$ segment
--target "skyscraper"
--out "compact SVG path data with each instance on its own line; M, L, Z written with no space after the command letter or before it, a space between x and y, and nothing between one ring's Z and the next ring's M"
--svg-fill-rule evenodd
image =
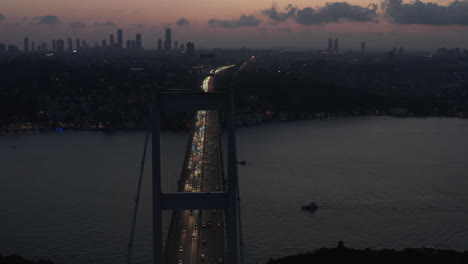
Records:
M170 28L166 28L165 32L165 36L164 49L168 51L169 50L171 50L172 41L171 38L171 30Z
M186 47L186 54L189 56L193 56L195 52L195 46L193 42L187 42Z
M112 34L111 33L109 37L110 41L109 44L110 48L114 48L115 43L114 42L114 35Z
M131 48L131 40L127 40L126 42L126 46L127 50L129 50L130 52Z
M52 41L52 51L56 51L56 41L54 38Z
M81 43L79 38L77 38L76 41L76 50L79 50L81 47Z
M339 52L339 39L335 39L334 42L334 44L333 51L337 53Z
M122 29L118 29L117 32L117 47L120 49L124 48L123 47L123 33Z
M361 53L364 54L366 50L366 42L362 41L364 42L361 42Z
M157 48L160 52L162 49L162 39L160 38L159 37L157 45Z
M56 41L56 52L63 53L65 50L65 41L63 39L59 39L57 40Z
M332 39L328 39L328 47L327 51L330 52L334 51L333 50L333 40Z
M29 52L29 38L25 37L24 40L24 50L22 51L26 52Z
M72 52L71 51L73 50L72 43L72 39L70 38L68 38L68 51Z
M135 38L136 40L136 50L142 50L142 35L139 33L137 33Z

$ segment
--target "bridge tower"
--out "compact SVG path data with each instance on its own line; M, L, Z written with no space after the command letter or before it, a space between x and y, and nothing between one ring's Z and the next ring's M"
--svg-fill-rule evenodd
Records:
M192 210L215 209L224 210L226 215L226 226L227 260L227 264L238 264L238 223L237 219L238 199L237 195L238 191L237 161L235 131L234 104L232 87L230 93L216 92L209 93L171 92L161 92L156 94L153 108L152 119L152 171L153 235L153 264L164 264L163 243L163 224L162 220L163 210ZM227 156L227 190L218 192L162 192L161 162L160 143L160 116L162 112L193 112L198 110L213 110L227 113L226 114L228 133Z

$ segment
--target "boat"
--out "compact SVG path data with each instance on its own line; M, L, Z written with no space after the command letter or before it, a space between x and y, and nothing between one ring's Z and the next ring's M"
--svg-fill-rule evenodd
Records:
M311 202L310 204L301 206L302 210L312 211L313 212L317 210L318 208L318 204L317 206L316 202Z

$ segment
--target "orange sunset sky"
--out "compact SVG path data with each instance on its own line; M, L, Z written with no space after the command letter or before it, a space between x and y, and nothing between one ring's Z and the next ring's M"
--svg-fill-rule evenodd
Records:
M21 47L22 39L27 36L32 40L49 42L53 38L85 38L91 43L99 43L120 28L124 29L124 39L134 38L135 33L142 33L144 48L154 48L158 37L164 38L163 32L166 25L173 29L173 39L183 42L194 41L199 48L238 48L244 46L254 48L279 48L306 49L325 48L327 38L340 38L342 49L358 49L360 41L367 41L369 49L390 49L395 45L401 45L411 49L433 49L442 46L468 48L468 19L464 20L463 15L468 18L468 2L461 8L446 9L456 13L453 19L449 18L438 21L430 21L422 15L413 15L423 6L417 5L408 6L413 12L407 12L402 8L394 8L390 17L382 7L383 0L348 0L346 8L319 12L323 7L336 1L314 0L279 0L275 1L263 0L239 0L233 1L219 0L40 0L1 0L0 13L0 42L16 44ZM280 21L272 20L263 10L270 9L275 2L277 12L286 12L285 8L290 4L298 10L294 15ZM378 4L371 21L356 19L355 6L363 7L365 12L374 8L369 4ZM453 4L454 0L434 0L436 12ZM249 16L251 23L244 24L238 21L242 15ZM311 8L320 14L313 17L309 13L303 12L305 8ZM177 21L184 17L187 23L177 25ZM427 13L427 17L435 17L434 13ZM385 0L396 3L400 0ZM47 16L52 20L41 19ZM409 0L403 4L412 4ZM421 1L424 5L430 1Z

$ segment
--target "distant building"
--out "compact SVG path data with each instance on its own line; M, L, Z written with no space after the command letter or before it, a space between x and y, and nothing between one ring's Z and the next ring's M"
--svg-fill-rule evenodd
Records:
M15 53L19 52L19 50L17 46L13 45L8 45L8 52L11 53Z
M73 49L72 43L72 39L70 38L68 38L68 51L70 51L70 53Z
M178 45L178 41L174 41L174 49L178 50L179 46Z
M33 53L36 49L36 46L34 41L32 41L31 44L31 50Z
M131 40L131 50L134 51L135 51L136 47L136 41L135 40Z
M366 50L366 42L362 41L364 42L361 42L361 53L364 54L365 54Z
M162 39L160 38L159 37L157 45L157 48L160 52L162 49Z
M57 40L56 41L56 52L63 53L65 50L65 41L63 39L59 39Z
M101 46L102 48L106 48L107 47L107 43L105 38L104 40L102 40Z
M56 49L56 41L54 38L52 41L52 51L54 51L55 53Z
M109 39L110 40L109 44L110 48L114 48L115 44L114 39L114 35L112 34L110 34Z
M142 44L142 35L139 33L137 33L136 36L136 48L137 50L141 50L143 49Z
M0 54L7 52L6 51L6 45L4 43L0 43Z
M81 47L81 43L79 38L77 38L76 41L76 48L78 51Z
M337 53L339 52L339 39L335 39L334 42L333 51Z
M185 48L184 44L180 44L180 46L179 50L184 51L185 49Z
M189 56L193 56L195 52L195 46L193 42L187 42L186 47L186 54Z
M131 40L127 40L126 43L126 49L130 51L131 49Z
M87 48L87 44L86 40L82 40L82 47L83 49Z
M171 50L172 41L171 30L170 28L166 28L165 33L165 39L164 46L164 50L169 51L167 50Z
M328 39L328 47L327 51L330 52L334 51L333 50L333 40L332 39Z
M41 50L45 52L46 51L48 51L48 48L47 43L43 42L41 45Z
M24 40L24 47L23 51L25 52L29 52L29 38L25 37Z
M123 49L123 31L122 29L118 29L117 32L117 46L119 49Z
M400 55L398 56L403 56L404 54L404 47L400 46L398 54Z

